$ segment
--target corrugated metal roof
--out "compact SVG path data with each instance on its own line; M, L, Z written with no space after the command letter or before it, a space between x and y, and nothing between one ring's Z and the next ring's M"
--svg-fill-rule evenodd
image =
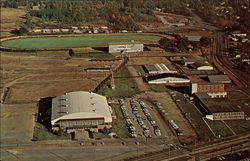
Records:
M72 92L56 97L52 99L52 108L51 121L52 125L56 123L56 122L60 120L75 119L83 119L100 118L104 118L105 123L111 123L112 121L111 111L108 106L106 97L99 95L94 93L81 91L76 91L78 92Z
M167 65L163 64L154 64L150 65L144 65L144 66L149 73L153 72L158 73L156 72L162 73L177 72L176 68L172 65L168 64Z
M227 75L209 75L208 78L211 83L231 83L231 81Z

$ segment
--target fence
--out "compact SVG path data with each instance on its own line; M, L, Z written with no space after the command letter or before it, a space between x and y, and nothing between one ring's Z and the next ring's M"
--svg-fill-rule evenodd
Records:
M111 71L110 74L106 76L107 77L103 79L105 80L103 80L94 88L93 92L97 92L105 83L111 79L112 75ZM116 69L110 69L113 70L114 73L118 72L121 68L125 66L129 60L130 59L126 56L123 57L125 58L123 58L121 63L119 65L114 68Z

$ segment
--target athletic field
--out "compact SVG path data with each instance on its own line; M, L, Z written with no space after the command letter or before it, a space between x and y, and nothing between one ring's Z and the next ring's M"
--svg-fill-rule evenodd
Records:
M159 41L161 37L160 36L148 35L141 35L137 34L139 35L90 35L66 37L67 36L55 37L33 38L24 38L14 39L2 42L2 46L13 48L24 49L36 49L63 48L69 48L88 47L103 47L107 46L108 43L115 42L129 42L132 40L136 41L140 41L143 43L155 43Z

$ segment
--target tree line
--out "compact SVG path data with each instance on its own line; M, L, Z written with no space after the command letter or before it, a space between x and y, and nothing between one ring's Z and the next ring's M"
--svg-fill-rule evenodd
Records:
M135 22L153 22L157 21L153 14L154 8L161 8L164 12L168 12L186 15L189 15L189 12L181 2L181 0L160 0L156 1L152 0L75 0L71 1L65 0L18 0L20 1L12 0L8 0L2 1L2 7L9 7L16 8L19 6L26 6L29 8L34 5L40 5L41 10L29 10L30 16L38 17L45 21L55 21L66 24L92 23L105 23L109 25L118 30L138 30L138 26Z
M200 16L207 21L213 23L218 22L221 17L218 17L215 7L232 7L233 11L232 15L237 15L240 17L237 21L246 28L249 28L248 13L248 0L69 0L6 0L2 0L0 6L16 8L19 6L26 6L29 8L34 5L40 5L41 9L37 11L33 10L29 10L29 15L41 18L42 20L57 21L63 24L91 23L106 23L119 30L125 29L130 30L136 30L138 27L135 22L152 22L157 21L153 14L156 8L160 9L164 12L179 14L187 16L191 16L191 10L195 11ZM232 16L225 14L224 19L230 19ZM242 8L242 6L247 6L247 8Z

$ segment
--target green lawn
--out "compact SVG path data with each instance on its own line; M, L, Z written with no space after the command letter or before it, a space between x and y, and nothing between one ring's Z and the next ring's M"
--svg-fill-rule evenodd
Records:
M248 120L225 120L225 123L237 134L243 133L245 132L249 132L250 130L250 121Z
M67 48L88 47L100 47L107 46L108 43L115 42L128 42L132 40L150 43L158 42L159 41L161 37L157 36L145 35L87 35L85 36L75 36L69 37L63 36L59 37L33 38L15 39L7 41L2 42L2 46L11 47L11 48L28 49L34 49L53 48Z
M138 93L139 92L137 87L136 83L135 83L133 78L121 78L124 77L130 76L129 75L127 68L123 68L122 70L115 74L115 88L114 90L109 87L110 82L106 83L97 93L109 97L117 98L118 97L130 97Z
M70 139L70 135L66 133L62 133L61 135L56 135L49 131L44 125L37 122L36 122L34 130L33 139L34 140L53 140L60 139L58 140Z
M117 118L118 119L114 119L112 123L112 132L115 132L116 133L118 137L126 138L130 137L130 136L127 126L126 127L126 122L122 114L122 113L121 109L119 105L114 105L113 108L115 111Z
M222 121L218 120L212 120L214 121L208 120L206 118L205 122L206 121L217 137L218 136L225 137L233 135L233 134L230 130Z
M124 118L121 110L120 105L114 104L112 105L111 105L115 113L116 113L117 119L113 119L112 124L112 129L108 131L111 132L113 132L117 134L118 137L125 138L129 138L130 136L130 134L127 127L126 122ZM109 135L101 132L97 132L99 133L94 133L94 138L101 138L99 139L106 138L110 138L110 136L107 136Z

